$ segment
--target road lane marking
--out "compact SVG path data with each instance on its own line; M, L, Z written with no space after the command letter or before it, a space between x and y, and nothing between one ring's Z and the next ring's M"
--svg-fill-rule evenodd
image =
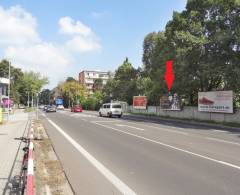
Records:
M113 120L103 121L99 120L101 121L92 121L90 122L95 122L99 123L100 122L105 122L103 123L108 122L112 122L112 123L117 121Z
M97 123L94 124L110 129L111 129L118 132L133 136L144 140L147 141L164 146L175 150L179 151L195 156L211 161L227 166L240 170L240 166L235 165L224 161L219 160L206 156L199 154L186 150L161 142L154 140L138 135L132 133L117 129L113 127L109 127L109 126Z
M229 141L216 138L208 137L206 137L206 139L215 141L220 142L231 144L240 146L240 143L234 142Z
M144 129L132 126L121 124L114 124L117 126L122 127L126 127L136 129L142 131L144 131Z
M222 130L210 129L215 132L226 133L227 131Z
M165 131L173 133L177 133L183 135L190 135L188 133L174 130L172 129L171 130L167 129L166 129L163 127L151 126L153 125L140 124L142 125L153 128ZM138 123L130 122L128 123L139 125ZM167 128L171 128L172 127L165 127Z
M108 169L95 158L89 153L79 144L70 136L56 124L51 120L46 117L47 121L55 127L57 131L63 135L81 154L98 170L117 188L122 194L127 195L137 195L133 190L124 183Z

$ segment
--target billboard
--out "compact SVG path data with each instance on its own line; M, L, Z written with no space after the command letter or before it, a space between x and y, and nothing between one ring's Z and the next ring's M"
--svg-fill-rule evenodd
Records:
M58 97L55 101L55 104L58 105L63 105L63 99L59 98Z
M229 113L233 113L233 91L212 91L210 92L199 92L198 95L198 111L206 112L210 112Z
M8 107L8 105L11 106L13 106L14 103L13 100L7 98L3 98L2 100L2 104L4 107Z
M133 99L133 108L136 109L147 109L147 97L145 96L134 96Z
M170 92L169 94L164 94L166 95L161 96L160 101L160 109L165 110L173 110L171 111L181 110L181 103L180 98L177 93L174 93L173 96Z

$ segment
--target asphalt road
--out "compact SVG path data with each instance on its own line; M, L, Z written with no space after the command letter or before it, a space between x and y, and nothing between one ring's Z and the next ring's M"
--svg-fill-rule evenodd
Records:
M56 113L43 114L43 122L52 141L56 152L61 161L67 176L74 190L77 195L89 195L93 194L100 195L117 194L166 195L240 195L240 131L231 129L180 123L168 121L151 121L128 117L120 119L114 118L99 118L96 113L87 112L83 113L71 113L68 111L60 111Z

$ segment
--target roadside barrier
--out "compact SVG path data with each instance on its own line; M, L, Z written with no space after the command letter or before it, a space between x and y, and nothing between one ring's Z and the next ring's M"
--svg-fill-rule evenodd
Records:
M28 159L27 163L28 161L27 168L27 183L26 190L27 188L26 193L28 195L34 195L34 167L33 154L33 150L34 148L33 143L32 141L34 137L33 132L33 122L31 122L31 126L29 134L29 138L28 151Z
M3 120L3 111L1 107L0 109L0 124L2 124Z

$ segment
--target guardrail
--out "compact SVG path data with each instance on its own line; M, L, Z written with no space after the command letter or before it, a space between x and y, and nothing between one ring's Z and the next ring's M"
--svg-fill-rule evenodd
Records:
M31 122L31 126L29 134L29 138L28 153L28 159L27 163L28 161L27 168L27 183L26 190L27 188L26 193L28 195L34 195L34 168L33 151L34 148L32 140L34 139L33 130L34 132L33 127L33 122Z

